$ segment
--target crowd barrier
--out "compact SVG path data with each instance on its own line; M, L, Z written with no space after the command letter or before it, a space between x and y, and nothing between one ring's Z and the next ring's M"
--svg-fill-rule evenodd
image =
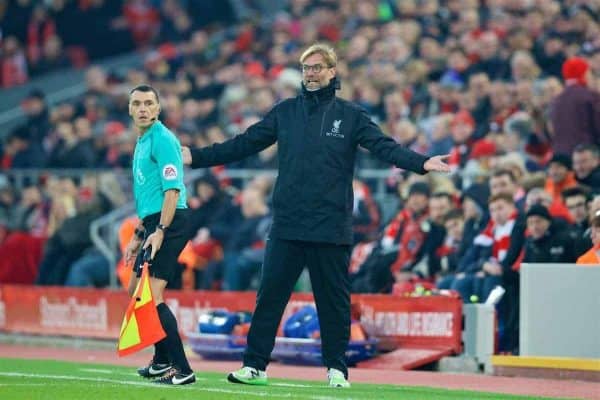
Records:
M44 287L9 285L0 285L0 331L40 335L55 335L110 339L117 339L128 300L126 292L107 289L82 289L58 287ZM457 354L462 351L461 335L462 327L462 303L458 298L442 296L406 297L386 295L352 295L353 310L360 312L360 320L368 335L379 339L382 346L389 349L398 347L445 348ZM234 311L252 311L255 303L255 292L215 292L201 291L191 292L167 291L165 299L177 318L182 334L197 331L198 317L204 313L219 309ZM314 303L310 293L294 293L285 311L283 320L302 306Z
M531 356L594 358L600 361L600 288L600 267L568 264L533 264L523 263L520 272L520 355Z

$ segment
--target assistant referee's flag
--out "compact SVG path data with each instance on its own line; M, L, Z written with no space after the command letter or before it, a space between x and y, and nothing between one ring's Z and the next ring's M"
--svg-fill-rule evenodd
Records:
M123 321L120 333L117 350L119 356L125 356L152 345L167 336L162 327L151 291L148 270L148 263L146 260L142 268L142 274L134 294L127 308Z

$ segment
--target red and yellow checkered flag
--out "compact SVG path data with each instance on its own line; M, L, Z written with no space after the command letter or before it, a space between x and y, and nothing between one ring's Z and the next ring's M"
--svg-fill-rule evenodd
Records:
M120 357L131 354L151 345L163 339L166 335L162 327L151 291L148 270L148 263L146 260L142 268L142 274L134 294L127 308L123 321L120 333L117 350Z

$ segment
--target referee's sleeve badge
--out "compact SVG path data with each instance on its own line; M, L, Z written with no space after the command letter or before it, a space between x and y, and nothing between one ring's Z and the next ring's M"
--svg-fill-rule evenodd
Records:
M178 171L175 165L172 164L168 164L163 167L162 174L164 179L167 180L172 180L177 179L178 173Z

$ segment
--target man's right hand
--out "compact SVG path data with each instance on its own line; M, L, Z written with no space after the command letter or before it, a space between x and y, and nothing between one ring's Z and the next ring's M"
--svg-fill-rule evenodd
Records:
M192 157L191 153L190 148L186 146L182 146L182 151L181 149L182 154L182 158L184 166L185 165L191 165L192 161Z
M485 262L482 267L483 271L489 274L489 275L498 276L502 275L503 270L501 266L496 262Z

